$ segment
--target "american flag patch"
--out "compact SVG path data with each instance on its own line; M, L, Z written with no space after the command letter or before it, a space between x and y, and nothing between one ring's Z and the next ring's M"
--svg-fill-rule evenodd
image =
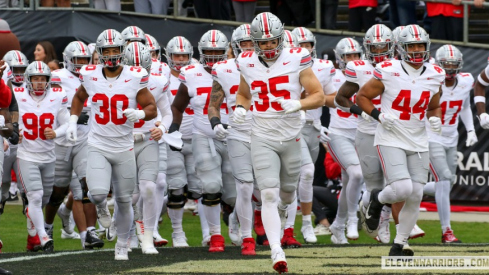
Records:
M374 77L379 80L383 79L382 78L382 73L377 69L375 69L374 73Z
M65 96L62 101L63 105L64 104L68 102L68 98L69 97Z
M357 76L355 71L351 70L348 68L345 69L345 74L350 77L352 78L356 78Z
M309 55L302 57L300 64L300 66L308 65L312 63L312 59L310 55Z

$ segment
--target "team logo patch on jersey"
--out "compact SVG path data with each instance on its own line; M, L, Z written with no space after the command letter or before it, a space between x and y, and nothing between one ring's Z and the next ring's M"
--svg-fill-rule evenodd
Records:
M247 64L247 67L254 67L254 64Z
M97 78L93 77L90 77L90 80L95 81L97 81Z
M69 97L65 96L62 101L62 103L67 103L68 102L68 98Z

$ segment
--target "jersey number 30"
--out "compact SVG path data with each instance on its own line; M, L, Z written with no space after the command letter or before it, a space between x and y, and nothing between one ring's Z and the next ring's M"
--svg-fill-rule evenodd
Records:
M92 108L99 105L99 113L95 115L95 119L98 124L105 125L111 121L114 125L121 125L125 123L127 119L122 113L118 115L118 109L124 110L128 108L129 104L129 100L127 96L122 94L118 94L114 95L110 98L105 94L97 93L92 98ZM101 101L101 104L97 103Z

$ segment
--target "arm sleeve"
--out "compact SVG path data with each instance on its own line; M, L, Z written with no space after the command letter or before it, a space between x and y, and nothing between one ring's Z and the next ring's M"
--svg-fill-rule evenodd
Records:
M161 114L161 124L168 130L173 120L171 109L168 98L166 94L162 94L164 95L161 95L156 103L158 109Z
M337 179L341 174L341 168L338 163L335 162L331 155L327 151L326 156L324 161L325 171L326 177L329 179Z
M334 94L332 93L338 92L335 89L332 79L331 77L330 80L323 86L323 90L325 95Z
M56 135L58 137L64 135L65 135L66 131L68 127L68 123L70 118L70 114L68 110L65 105L61 105L63 106L58 110L57 119L57 124L60 125L60 126L55 129Z
M10 105L12 98L12 93L10 89L3 80L4 79L0 79L0 108L8 108Z
M13 92L12 90L11 100L11 104L9 106L9 112L17 112L19 111L17 101L13 93Z
M469 97L464 102L463 108L461 112L460 113L460 117L462 121L463 122L467 132L472 131L476 128L474 128L473 114L471 109Z

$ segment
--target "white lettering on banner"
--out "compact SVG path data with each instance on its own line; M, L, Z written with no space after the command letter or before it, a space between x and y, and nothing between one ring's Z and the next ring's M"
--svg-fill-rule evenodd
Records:
M458 168L462 171L468 171L472 169L477 169L478 172L482 172L489 171L489 152L484 152L483 157L483 161L482 163L478 153L476 152L471 152L466 160L464 160L464 154L461 152L457 152L457 164Z

